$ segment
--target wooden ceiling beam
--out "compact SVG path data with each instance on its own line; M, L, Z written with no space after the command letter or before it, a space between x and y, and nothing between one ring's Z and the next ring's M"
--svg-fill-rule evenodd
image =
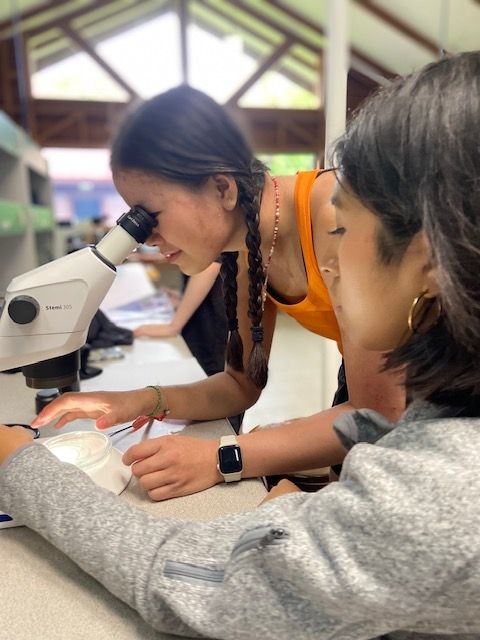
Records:
M55 0L55 3L47 2L41 5L22 12L22 11L15 13L20 21L29 19L37 16L44 12L48 11L61 6L68 4L72 0ZM0 32L11 27L11 19L0 22Z
M32 37L50 29L57 27L62 29L62 25L67 21L68 23L100 7L104 7L111 4L115 4L118 0L91 0L90 4L74 10L67 14L49 21L40 26L30 29L26 29L24 32L26 37Z
M114 133L120 125L128 109L128 105L124 103L80 101L74 100L58 100L36 99L34 105L37 125L36 129L37 133L36 139L39 144L46 147L55 146L70 148L102 148L109 147Z
M319 149L323 148L325 135L323 110L258 109L240 109L240 117L256 153L308 153L317 154Z
M140 97L134 89L98 54L93 47L74 30L68 24L64 23L61 27L65 34L93 59L97 64L107 72L115 82L125 89L130 96L131 99L139 99Z
M298 34L288 29L281 24L277 22L270 17L265 16L262 12L248 5L241 0L235 0L235 7L241 10L252 17L263 22L273 29L281 34L286 38L291 38L309 50L314 52L317 54L322 51L322 47L312 44L309 40ZM323 35L320 32L319 35Z
M414 29L409 25L398 18L375 3L371 0L354 0L355 3L368 11L372 14L379 18L384 22L412 40L438 57L440 54L440 47L434 42Z
M260 64L255 71L235 92L226 103L230 106L238 103L239 99L252 87L267 70L289 50L294 43L293 39L288 38L262 62Z
M36 139L41 146L75 148L105 148L109 146L128 109L126 103L115 103L63 100L42 100L38 99L33 101L36 121ZM323 112L317 110L261 109L247 109L234 107L229 110L238 120L252 142L256 152L275 153L316 153L323 145L324 133Z
M225 12L220 11L215 7L208 6L208 9L217 15L226 19L246 32L255 37L260 38L265 42L273 47L277 46L278 43L266 38L259 32L245 26L242 22L231 17ZM304 88L309 91L312 91L312 85L306 81L304 77L293 71L285 65L280 63L278 70L281 74L294 83ZM191 17L193 22L208 32L219 37L224 36L224 33L213 27L209 24L207 20L196 15ZM292 59L311 69L318 69L293 52L289 54ZM257 51L252 47L245 43L245 53L257 60L259 56Z
M42 128L40 136L44 140L54 140L60 137L61 134L73 126L78 124L79 120L79 116L77 112L73 111L72 113L66 114L52 122Z
M136 26L141 23L147 22L152 19L172 9L172 0L164 2L160 8L155 8L155 11L148 11L135 21ZM109 38L124 32L126 30L125 27L117 25L94 37L87 39L93 45L107 38ZM66 49L61 49L56 53L42 58L41 64L37 66L37 70L54 63L65 58L68 53ZM58 38L58 36L53 35L50 39L42 43L42 46L50 44ZM124 8L114 15L131 10L131 6ZM82 29L88 29L92 23L82 25Z
M327 35L324 29L320 26L294 11L277 0L269 0L269 3L284 13L291 18L295 20L300 24L307 27L315 32L319 35L323 36ZM374 70L387 78L391 77L393 75L391 71L387 69L371 58L363 53L357 47L351 47L351 52L352 58L356 58L369 66Z
M251 26L246 25L227 12L220 9L219 7L210 5L203 2L203 6L208 8L213 13L228 21L250 35L263 41L273 46L277 46L277 42L270 39L266 38L264 34L255 29ZM313 70L318 68L302 59L302 58L293 52L292 51L289 55L293 60ZM205 21L201 21L205 28L212 30L212 27L208 25ZM198 17L195 18L198 22Z

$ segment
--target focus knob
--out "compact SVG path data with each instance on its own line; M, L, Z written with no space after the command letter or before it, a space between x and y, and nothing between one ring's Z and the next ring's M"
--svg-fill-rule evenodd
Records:
M38 315L40 308L37 300L29 296L17 296L11 300L8 306L8 314L13 321L18 324L27 324L32 322Z

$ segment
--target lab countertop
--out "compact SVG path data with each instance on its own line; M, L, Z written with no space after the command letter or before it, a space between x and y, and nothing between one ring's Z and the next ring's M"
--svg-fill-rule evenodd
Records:
M174 636L157 632L144 622L139 615L93 580L64 555L35 533L23 527L0 530L0 595L1 609L0 640L112 640L154 640L170 639ZM167 340L137 340L133 346L125 349L126 357L122 360L98 365L105 368L101 376L82 382L82 390L106 389L129 389L155 383L163 384L186 383L205 376L180 338ZM158 503L152 503L133 478L120 497L158 518L169 517L200 521L207 521L223 515L251 510L257 506L266 493L261 480L245 480L239 483L217 485L203 492ZM35 415L34 402L36 390L27 389L22 374L0 374L0 421L29 423ZM233 432L225 419L189 425L158 423L159 433L171 430L202 438L216 438ZM147 435L141 431L116 437L113 445L123 450L133 442ZM63 430L93 429L93 421L76 421ZM58 430L42 429L42 435L58 435Z

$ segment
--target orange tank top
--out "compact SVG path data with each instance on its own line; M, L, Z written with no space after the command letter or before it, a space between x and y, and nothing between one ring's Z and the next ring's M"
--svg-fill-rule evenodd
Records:
M314 170L309 172L298 172L295 187L295 206L297 223L305 267L308 285L306 297L298 303L289 304L280 302L269 291L268 296L277 307L292 317L305 328L321 336L335 340L340 346L341 340L339 328L329 297L328 292L320 273L314 250L312 225L311 221L310 198L311 191L315 180L322 171Z

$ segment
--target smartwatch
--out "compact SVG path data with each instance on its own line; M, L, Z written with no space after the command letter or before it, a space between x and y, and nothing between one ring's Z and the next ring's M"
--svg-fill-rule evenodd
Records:
M218 463L217 468L223 477L225 482L241 481L243 465L242 464L241 450L234 435L221 437L218 452Z

